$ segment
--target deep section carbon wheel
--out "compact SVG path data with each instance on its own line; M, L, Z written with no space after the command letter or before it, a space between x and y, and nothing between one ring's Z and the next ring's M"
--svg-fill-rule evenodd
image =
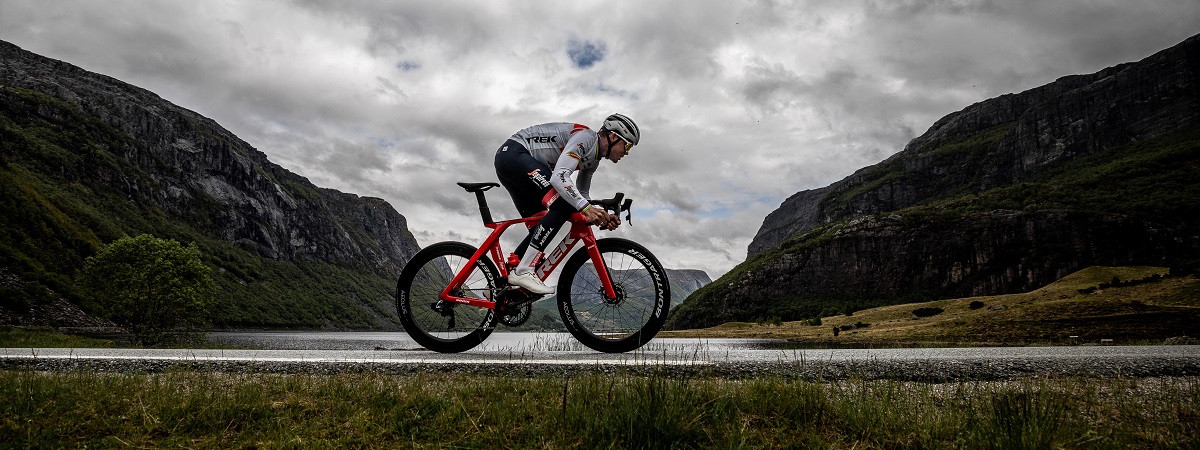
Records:
M478 345L492 333L496 324L495 310L440 300L440 294L470 259L476 249L470 245L458 242L442 242L428 247L420 251L406 264L397 281L397 303L398 313L405 331L419 344L428 349L444 353L455 353L465 351ZM472 267L470 275L461 286L456 286L452 291L456 296L491 300L502 280L497 269L487 258L480 258Z
M572 335L585 345L594 350L613 353L630 351L640 347L653 338L662 327L667 316L670 299L669 283L665 271L657 260L647 249L632 241L616 238L597 240L597 247L616 292L616 298L606 297L597 270L586 251L579 251L568 260L561 275L557 289L559 309L564 323Z

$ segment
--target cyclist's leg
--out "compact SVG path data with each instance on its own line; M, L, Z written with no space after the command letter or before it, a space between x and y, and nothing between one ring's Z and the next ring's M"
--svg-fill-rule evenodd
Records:
M574 211L573 206L561 199L551 204L548 211L531 231L528 245L532 250L518 248L518 252L524 251L520 261L509 276L509 282L515 285L523 287L534 293L541 294L549 294L554 292L554 288L543 284L539 278L533 274L535 266L544 253L550 241Z
M557 233L575 211L574 207L564 200L555 198L550 205L548 211L532 230L523 245L531 246L539 253L544 253L551 240ZM525 249L518 247L518 255L524 255ZM529 266L532 267L532 262L529 262Z
M550 168L545 164L535 159L523 145L516 141L510 139L497 150L494 163L499 181L505 187L522 217L529 217L545 209L541 201L546 193L553 189L549 182Z
M501 183L508 191L521 215L526 218L546 209L546 204L550 203L551 207L546 216L535 226L530 231L516 249L514 253L522 257L526 256L529 245L533 242L537 251L543 251L550 240L574 210L563 200L554 201L557 197L549 182L550 168L545 164L535 159L522 144L509 139L497 152L495 162L498 177ZM530 268L536 257L536 253L518 267ZM531 270L521 270L525 273Z
M516 141L509 140L497 151L495 162L498 178L509 192L522 216L526 217L531 216L545 209L542 200L555 191L549 182L550 168L544 163L533 158L526 148ZM549 294L555 290L545 285L536 277L531 275L534 263L542 252L525 251L530 244L546 241L558 230L555 226L549 236L541 237L541 233L545 233L550 225L560 220L549 212L552 221L548 222L544 218L533 229L518 248L517 253L522 256L521 263L508 275L509 282L537 294ZM542 221L547 223L546 227L541 226Z

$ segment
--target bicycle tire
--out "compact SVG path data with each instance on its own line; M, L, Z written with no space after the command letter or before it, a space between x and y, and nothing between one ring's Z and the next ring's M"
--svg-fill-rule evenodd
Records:
M607 299L587 251L579 251L570 258L565 265L557 287L560 315L569 332L585 346L598 351L610 353L626 352L639 348L653 338L662 327L667 317L670 300L670 288L666 272L656 258L644 247L632 241L618 238L605 238L597 241L597 245L618 294L616 299Z
M441 242L425 248L412 257L401 272L397 282L397 311L404 329L411 338L425 348L443 353L456 353L468 350L482 343L493 331L496 325L497 317L493 309L484 308L443 301L439 298L440 294L475 252L476 248L462 242ZM476 268L468 278L459 294L464 297L473 296L480 298L491 299L502 281L498 271L488 258L480 258L476 263Z

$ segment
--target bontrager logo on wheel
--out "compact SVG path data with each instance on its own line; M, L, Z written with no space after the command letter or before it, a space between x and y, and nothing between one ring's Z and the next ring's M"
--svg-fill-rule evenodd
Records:
M655 316L665 316L666 308L668 304L667 299L660 295L666 290L662 289L655 289L656 294L660 294L655 299L655 307L654 312ZM653 260L637 250L631 249L628 253L639 259L647 266L653 265L657 266L657 261ZM662 285L661 275L663 271L661 270L648 271L655 285L661 287Z

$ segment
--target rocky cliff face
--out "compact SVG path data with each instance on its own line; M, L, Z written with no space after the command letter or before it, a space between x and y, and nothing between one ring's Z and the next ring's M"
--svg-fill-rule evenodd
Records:
M1001 294L1032 290L1088 265L1169 264L1200 258L1200 229L1190 217L1200 204L1196 199L1200 161L1200 39L1200 35L1136 63L1123 64L1090 75L1068 76L1041 87L980 102L943 118L893 157L823 188L796 193L768 216L748 249L749 260L687 299L668 324L676 328L711 326L725 321L780 316L786 321L909 299Z
M148 233L199 244L216 273L221 292L213 320L219 326L275 326L319 328L398 328L393 300L395 275L419 248L407 227L405 218L385 201L321 188L267 160L266 156L210 119L173 104L144 89L0 42L0 194L0 266L34 287L44 285L83 307L90 301L73 287L72 276L99 246L124 234ZM30 299L9 299L0 303L23 309ZM5 290L10 294L23 292L23 288Z
M677 316L671 317L674 328L707 327L730 321L747 321L759 317L781 317L786 320L833 315L873 306L944 297L966 297L1030 291L1090 265L1117 266L1196 254L1200 240L1193 236L1181 245L1179 236L1126 216L1059 211L997 211L947 220L912 223L901 214L855 219L819 244L800 241L796 247L783 250L777 256L756 260L757 266L715 283L708 294L691 297Z
M172 217L188 220L218 236L270 259L293 260L308 258L335 263L392 278L419 247L407 229L405 218L384 201L320 188L269 161L265 155L209 119L175 105L146 90L58 61L47 59L0 40L0 86L37 92L71 105L83 113L96 118L127 139L119 147L105 149L126 159L147 175L149 183L99 166L74 174L77 178L103 181L134 199L152 204Z
M712 282L708 274L702 270L688 269L666 269L669 282L670 282L672 298L670 307L674 307L687 298L687 296L699 289Z
M1065 163L1116 146L1156 137L1200 123L1200 35L1140 61L1112 67L1090 75L1067 76L1041 87L980 102L940 119L924 134L907 144L904 150L875 166L867 167L828 187L796 193L767 217L748 249L750 257L774 246L791 236L825 224L867 215L899 210L935 199L1021 183Z
M739 282L745 289L744 296L759 295L773 297L831 292L872 295L898 295L922 291L957 297L989 295L996 293L1030 291L1087 266L1096 265L1113 266L1135 261L1162 261L1164 256L1184 252L1177 237L1128 216L1051 210L1025 212L998 210L990 213L932 221L914 221L902 215L871 216L852 220L822 243L787 250L778 258L770 259ZM1193 248L1198 244L1193 237L1188 246Z

